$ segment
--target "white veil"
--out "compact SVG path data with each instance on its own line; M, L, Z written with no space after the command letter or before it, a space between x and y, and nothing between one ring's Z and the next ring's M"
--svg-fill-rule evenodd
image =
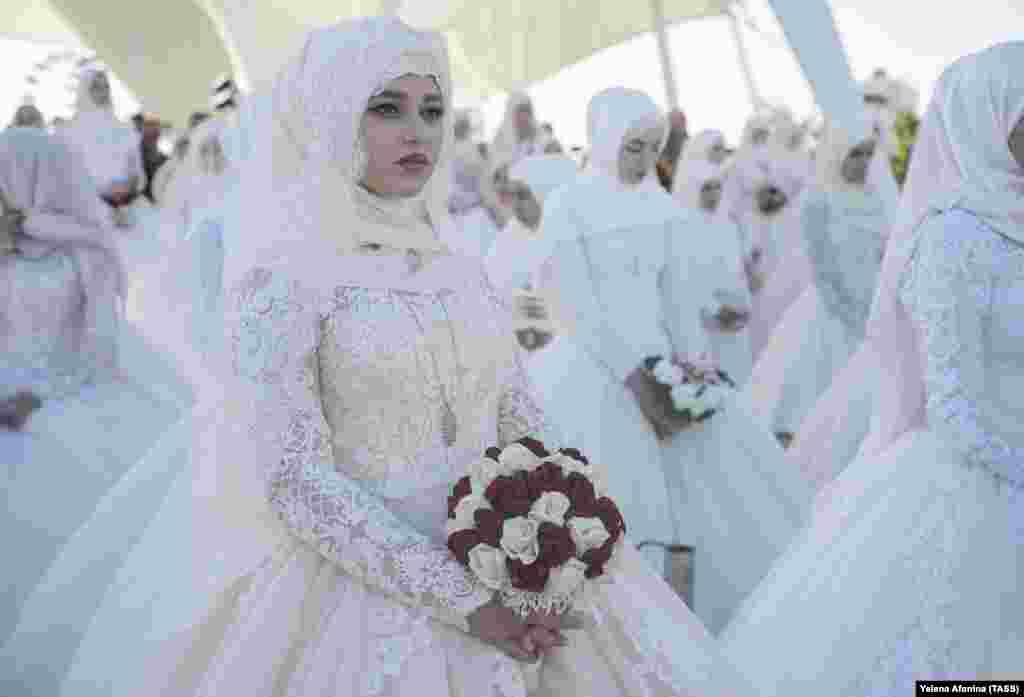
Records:
M147 657L161 652L191 627L235 580L255 567L282 535L266 505L261 476L252 465L266 459L276 439L259 426L262 413L242 379L233 379L231 327L226 325L224 349L211 358L210 370L223 379L204 382L196 410L172 428L108 494L91 519L71 540L27 605L10 640L0 650L0 664L18 684L31 679L49 695L63 679L64 695L130 695L141 684L150 684ZM246 101L240 120L258 151L246 163L239 189L243 204L227 232L225 286L230 291L252 268L285 265L312 288L322 288L365 264L365 257L343 256L365 242L435 253L446 252L434 231L446 223L451 97L447 52L440 35L415 31L390 16L358 19L310 33L302 53L286 65L270 91ZM410 73L433 76L445 97L445 141L435 170L422 195L395 207L361 194L353 176L360 123L369 98L388 80ZM91 591L103 586L104 574L113 581L102 598ZM46 636L55 625L62 628L56 647ZM84 595L76 583L85 574L92 579ZM225 294L225 315L231 315L233 295ZM109 655L112 644L122 649L116 657Z
M924 423L924 388L916 332L899 298L899 283L917 242L916 234L925 218L956 206L971 212L1002 235L1024 243L1020 233L1024 228L1024 173L1009 151L1007 138L1024 113L1024 85L1018 68L1024 64L1024 42L1009 42L963 58L948 67L937 84L920 131L898 215L891 234L868 327L868 337L877 356L887 388L879 391L872 428L861 453L876 453L904 433Z

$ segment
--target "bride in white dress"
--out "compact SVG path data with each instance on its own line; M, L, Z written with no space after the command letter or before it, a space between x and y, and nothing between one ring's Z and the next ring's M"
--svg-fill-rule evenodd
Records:
M802 255L808 265L811 282L783 315L755 365L747 393L758 416L778 434L797 434L803 419L861 343L891 218L875 180L888 174L872 166L889 166L883 156L873 157L876 147L873 139L854 144L834 127L829 128L816 156L816 185L801 198ZM799 263L792 257L784 263Z
M1020 302L1024 276L1024 87L1019 67L1024 59L1024 43L1002 44L954 63L941 77L924 120L904 194L904 207L889 243L868 335L887 379L863 453L826 489L812 523L781 559L722 637L725 650L768 694L845 696L912 694L915 679L1021 678L1024 649L1024 524L1021 489L1024 484L1024 446L1020 426L1024 413Z
M627 546L621 572L597 587L590 619L561 649L548 644L541 666L528 669L505 653L526 658L522 622L471 577L443 546L448 487L486 447L533 432L557 445L531 395L502 305L484 278L479 261L450 255L438 240L447 215L451 85L441 36L411 30L394 18L367 18L312 32L301 54L284 68L264 105L269 151L257 157L255 186L268 195L250 212L267 233L227 254L226 332L236 378L226 389L221 403L195 417L213 441L197 452L128 562L92 622L69 671L60 670L62 695L278 695L303 696L528 694L557 695L741 695L749 690L717 656L717 647L664 583Z
M679 544L684 533L669 497L658 440L626 383L648 355L672 355L673 336L682 333L675 320L684 316L675 303L686 283L687 259L671 243L687 238L691 216L661 191L642 191L644 181L655 181L654 166L665 135L665 119L648 94L623 88L609 88L592 97L588 110L588 132L591 147L588 169L573 182L553 193L546 202L540 234L553 250L541 269L541 292L552 311L557 335L553 342L531 357L530 371L550 418L564 435L599 462L610 464L609 487L631 525L630 532L635 543ZM653 547L647 554L658 571L664 566L664 554Z
M120 316L125 273L92 180L78 154L40 129L13 128L0 133L0 195L7 223L18 218L13 234L13 248L0 258L0 399L28 389L42 399L42 406L19 432L0 431L0 474L3 478L3 504L0 514L0 540L6 549L17 550L17 560L5 565L0 595L0 643L12 632L22 605L71 534L86 520L104 493L140 458L180 414L190 398L164 358L147 346ZM83 594L95 581L87 573L76 581ZM138 505L154 507L159 500L139 494ZM102 554L96 554L92 566L104 566Z

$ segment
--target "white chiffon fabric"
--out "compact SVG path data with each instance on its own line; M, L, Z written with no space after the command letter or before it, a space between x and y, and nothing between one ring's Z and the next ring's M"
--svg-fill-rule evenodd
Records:
M872 175L863 186L851 185L842 178L841 171L846 154L855 146L833 127L818 153L816 185L800 199L802 239L773 279L765 294L784 284L803 288L776 325L755 366L749 389L750 400L761 421L777 432L798 433L803 420L855 352L863 338L892 212L888 210ZM761 313L768 311L763 303L757 307ZM757 320L767 322L763 313Z
M878 328L888 332L897 306L906 325L895 335L873 335L884 387L876 391L888 422L879 429L879 409L861 454L820 494L813 520L751 597L723 637L726 652L771 694L897 694L914 690L914 679L1019 679L1021 672L1024 551L1020 496L1023 445L1018 427L1021 411L1020 319L1015 300L1024 275L1020 198L1022 170L1009 151L1006 138L1024 113L1024 88L1014 67L1024 56L1024 43L1003 44L955 62L941 77L924 120L899 224L890 243L878 297ZM902 355L912 355L917 373L900 373Z
M682 205L692 210L702 222L695 235L688 241L694 263L694 271L700 271L702 279L693 285L697 288L705 287L705 298L701 307L710 315L716 314L723 305L751 313L752 301L744 266L746 252L740 227L734 221L701 208L700 193L705 183L711 180L722 181L725 177L722 167L698 158L687 162L680 175L675 178L674 198ZM753 365L749 329L745 327L737 332L725 332L707 328L708 349L711 355L739 386L745 384L749 378ZM716 131L705 137L705 148L720 140L715 139Z
M281 150L258 187L297 168L303 172L293 200L260 201L279 214L258 247L238 256L229 242L225 358L236 376L163 439L120 484L63 555L63 572L48 579L53 608L23 619L21 654L9 653L11 695L40 686L44 693L80 696L160 695L431 695L741 695L750 689L720 657L704 628L628 547L611 582L594 588L588 626L536 668L527 669L466 633L466 616L491 597L442 546L447 487L486 446L534 433L553 445L559 442L532 398L505 315L478 262L448 254L437 238L434 203L447 201L446 144L434 175L412 206L392 207L353 191L359 181L346 171L366 102L384 82L403 74L433 75L449 102L447 58L438 35L413 31L394 18L368 18L313 32L301 56L286 66L274 88L278 97L269 126L293 127L292 156ZM71 585L90 548L116 528L115 542L142 534L134 548L115 547L125 564L102 598L87 597L88 610L77 607ZM70 606L83 639L53 658L41 649L44 631ZM163 504L145 514L132 504L135 494L171 479ZM458 436L450 447L443 442L440 411L447 390L458 422ZM285 148L277 133L260 141ZM421 258L415 272L406 259L411 251Z
M8 202L26 214L19 254L5 256L0 263L0 276L5 289L0 315L3 343L0 364L0 393L30 388L43 398L43 406L20 432L4 433L0 443L4 502L1 526L4 547L18 550L18 563L5 568L0 599L0 638L5 676L17 674L9 662L21 640L12 636L21 618L49 602L36 588L61 549L85 521L108 489L143 455L189 404L192 395L168 360L122 318L123 269L89 175L78 154L40 130L11 129L0 135L0 185ZM90 569L75 580L75 590L83 600L102 591L116 565L103 555L108 546L93 548ZM68 616L45 637L48 645L62 646L75 619ZM137 505L153 508L160 500L141 495Z

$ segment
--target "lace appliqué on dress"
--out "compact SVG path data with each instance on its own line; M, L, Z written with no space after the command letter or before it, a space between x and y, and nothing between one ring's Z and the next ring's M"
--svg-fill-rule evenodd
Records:
M489 600L491 593L477 583L444 548L433 544L422 534L397 518L381 501L338 472L334 466L329 429L321 408L317 359L320 318L318 299L299 285L262 268L248 273L238 292L239 319L233 341L236 371L263 389L258 428L278 432L278 451L267 458L267 496L271 507L295 535L309 543L352 576L406 604L425 608L436 618L464 629L466 616Z
M911 313L919 332L924 368L929 423L962 449L967 464L985 469L996 479L1018 488L1024 486L1024 453L984 426L978 402L986 389L980 384L971 384L983 375L985 341L980 322L992 316L992 293L996 277L1021 267L1022 250L990 231L947 222L947 234L923 234L901 281L901 299ZM974 335L965 335L965 328L973 328Z

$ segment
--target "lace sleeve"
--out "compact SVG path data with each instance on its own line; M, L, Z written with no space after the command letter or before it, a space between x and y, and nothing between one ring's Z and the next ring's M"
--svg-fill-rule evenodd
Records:
M948 215L927 222L901 282L901 298L913 317L920 338L927 398L926 406L929 425L944 435L962 452L968 463L986 469L998 479L1011 481L1018 486L1024 484L1024 451L1013 447L984 423L980 406L984 393L983 383L985 352L984 320L991 316L992 290L998 257L993 255L998 240L993 233L969 221L951 220Z
M262 429L267 429L275 450L265 460L269 506L296 536L310 544L352 576L406 604L425 608L433 617L467 631L466 617L492 598L447 551L396 517L381 501L335 469L330 431L321 407L318 360L321 314L315 295L277 273L258 268L247 275L237 297L239 315L235 346L236 372L257 388Z

